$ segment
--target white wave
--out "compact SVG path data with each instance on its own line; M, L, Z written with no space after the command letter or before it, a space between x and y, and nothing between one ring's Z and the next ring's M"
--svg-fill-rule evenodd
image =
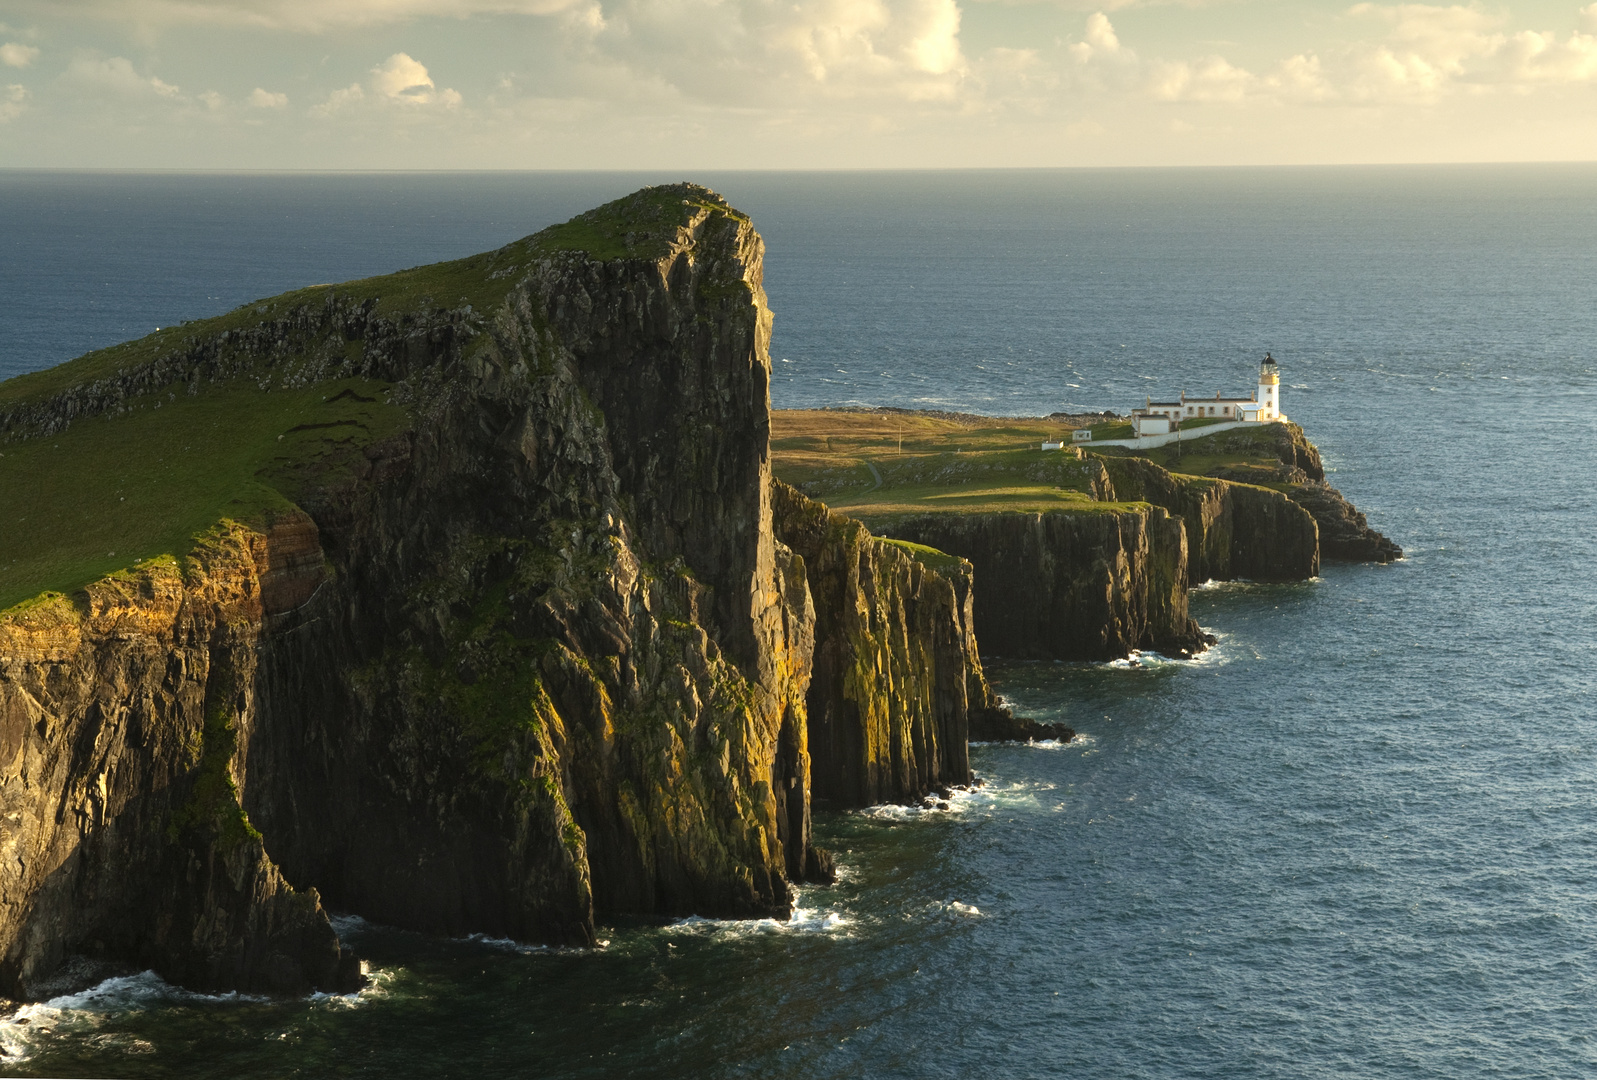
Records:
M989 782L973 788L954 792L946 803L933 806L910 806L882 805L856 811L860 816L893 822L907 822L946 815L976 813L991 814L1001 810L1042 809L1041 794L1055 790L1058 784L1046 781L1013 781L1009 782ZM1032 743L1034 747L1047 748L1039 743Z
M1119 669L1150 669L1169 665L1178 662L1153 651L1133 650L1128 657L1103 662L1102 666Z
M388 996L393 982L402 969L394 968L374 968L364 959L361 963L362 974L366 976L366 981L360 990L342 994L314 992L308 996L309 1000L319 1005L337 1008L355 1008Z
M708 918L696 915L677 920L664 928L665 933L686 933L732 938L742 938L775 933L828 933L847 936L846 928L852 925L852 921L840 911L795 906L791 918L785 921L770 918L745 920Z
M972 741L969 745L973 747L1008 746L1015 746L1047 751L1055 751L1070 748L1081 748L1096 743L1095 737L1077 732L1070 740L1049 739L1041 740L1030 740L1026 742L1004 741Z
M35 1040L61 1027L83 1030L98 1029L110 1016L155 1005L199 1002L234 1003L267 1001L265 997L239 993L207 994L186 990L167 983L151 970L137 974L112 977L84 990L25 1005L0 1022L0 1047L4 1047L6 1064L15 1064L31 1056ZM133 1053L153 1051L153 1046L133 1037L119 1034L110 1037L118 1049Z
M791 917L785 921L772 918L758 919L721 919L692 915L674 921L662 929L669 934L686 933L740 938L776 933L829 933L847 937L853 921L840 910L805 905L806 894L830 886L807 886L795 890L795 901ZM837 867L839 882L855 876L854 868L840 862Z
M926 815L951 814L960 813L972 804L972 800L981 789L980 784L967 788L952 789L946 797L928 795L920 803L913 805L883 804L866 808L856 811L859 815L880 820L903 821L913 820Z
M1049 751L1056 751L1074 747L1079 748L1096 741L1089 736L1078 734L1068 740L1052 739L1032 741L1025 745L1033 749Z
M523 955L546 954L580 954L589 953L607 947L611 942L607 939L597 939L594 947L533 944L520 942L510 938L495 937L482 933L476 933L450 940L471 943L502 951L514 952Z
M335 933L341 938L350 934L357 934L375 928L375 924L358 915L342 913L338 914L328 913L328 920Z

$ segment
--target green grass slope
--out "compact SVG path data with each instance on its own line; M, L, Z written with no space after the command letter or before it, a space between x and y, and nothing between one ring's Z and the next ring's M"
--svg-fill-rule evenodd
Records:
M160 555L185 555L198 535L223 518L257 523L271 510L289 506L302 485L347 467L347 458L369 443L404 429L410 420L405 409L385 402L388 386L361 380L340 380L293 391L263 392L250 385L221 387L192 398L180 394L161 406L117 416L83 418L57 436L0 445L0 611L45 591L70 591L130 565Z

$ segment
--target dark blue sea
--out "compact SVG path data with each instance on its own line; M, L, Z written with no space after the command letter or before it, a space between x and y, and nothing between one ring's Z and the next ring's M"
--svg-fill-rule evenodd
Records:
M794 922L607 927L602 949L562 953L482 940L437 940L345 919L341 926L375 972L359 996L280 1001L192 996L140 975L26 1009L0 1029L0 1070L17 1075L264 1078L277 1076L923 1078L1583 1077L1597 1075L1597 202L1597 166L696 175L753 216L767 242L778 408L861 402L1014 414L1129 407L1150 394L1246 391L1266 349L1283 365L1283 408L1323 450L1333 481L1408 553L1390 567L1332 565L1308 584L1206 586L1192 607L1220 644L1194 663L990 665L997 687L1027 714L1070 722L1083 736L1068 746L974 748L985 787L940 812L887 809L822 818L817 829L845 868L838 886L805 889ZM294 287L380 273L493 247L669 174L216 176L0 173L0 377Z

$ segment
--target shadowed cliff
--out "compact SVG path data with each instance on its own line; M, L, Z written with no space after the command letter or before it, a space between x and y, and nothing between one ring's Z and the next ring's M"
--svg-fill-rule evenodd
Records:
M67 487L119 510L142 467L152 479L116 526L115 549L18 527L0 536L20 570L8 588L57 587L0 615L0 718L4 718L4 858L0 882L0 991L24 997L69 956L148 966L185 985L282 991L347 988L360 978L318 907L321 901L398 927L591 944L595 911L742 916L787 914L792 882L827 869L809 843L809 764L805 712L814 616L801 561L772 535L768 443L769 316L761 286L762 243L746 219L702 187L648 189L496 252L386 278L292 294L0 386L1 484L42 474L40 520ZM180 416L188 427L158 458L138 433L171 433ZM172 519L215 523L186 541L169 534ZM141 517L138 505L171 496L177 509ZM105 558L128 567L97 582Z

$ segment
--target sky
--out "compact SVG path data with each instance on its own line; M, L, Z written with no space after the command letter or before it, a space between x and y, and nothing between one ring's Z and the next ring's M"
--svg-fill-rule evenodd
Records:
M0 167L232 169L838 169L1597 160L1597 5L1538 0L1460 5L1299 0L0 0Z

